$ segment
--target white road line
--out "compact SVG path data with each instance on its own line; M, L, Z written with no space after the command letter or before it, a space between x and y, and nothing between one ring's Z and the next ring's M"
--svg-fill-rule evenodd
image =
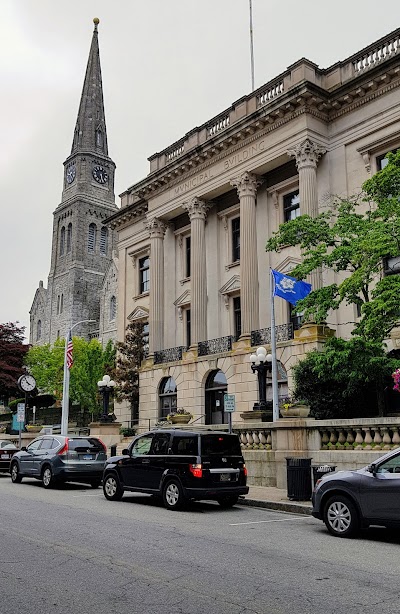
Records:
M254 524L267 523L278 522L282 522L294 520L303 520L310 519L306 516L302 517L297 517L281 519L277 519L260 521L256 521L240 523L234 523L228 525L230 526L237 526Z

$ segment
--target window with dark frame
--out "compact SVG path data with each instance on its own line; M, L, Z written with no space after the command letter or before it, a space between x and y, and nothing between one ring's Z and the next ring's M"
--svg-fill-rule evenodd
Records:
M190 278L191 274L191 237L189 236L185 238L185 276Z
M92 223L89 225L88 234L88 251L89 253L93 253L95 252L96 244L96 235L97 229L96 224Z
M241 301L240 296L238 297L234 297L233 300L234 322L235 339L238 340L241 334Z
M300 210L300 200L299 191L295 191L288 194L284 195L283 199L284 215L284 221L287 222L291 220L295 219L301 215Z
M191 343L191 312L190 308L185 310L186 322L186 343L187 347L190 347Z
M302 326L303 320L303 316L300 312L300 314L297 314L295 310L295 306L289 303L288 302L289 316L289 320L292 325L293 325L293 330L297 330Z
M385 168L388 163L387 153L380 155L376 157L376 163L378 171L383 170L383 168ZM390 153L394 153L393 154L397 153L398 149L397 147L396 149L390 150Z
M64 225L61 229L60 246L60 256L62 256L64 255L65 243L65 229Z
M148 255L143 258L139 259L139 293L142 294L149 291L150 287L150 277L149 262L150 260Z
M71 250L72 238L72 223L70 223L68 224L67 235L67 252L68 254Z
M240 217L232 219L231 225L232 239L232 262L240 261Z

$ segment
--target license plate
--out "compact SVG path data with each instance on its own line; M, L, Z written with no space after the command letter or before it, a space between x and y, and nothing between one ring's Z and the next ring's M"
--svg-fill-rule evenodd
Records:
M220 481L223 482L227 482L231 481L231 474L227 473L224 473L220 474Z
M10 459L10 455L8 454L4 454L0 456L2 457L0 458L5 459Z
M83 460L93 460L94 456L89 454L85 455L82 456Z

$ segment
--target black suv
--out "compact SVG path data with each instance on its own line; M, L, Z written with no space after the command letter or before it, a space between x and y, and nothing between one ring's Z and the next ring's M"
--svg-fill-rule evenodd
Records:
M125 490L146 493L161 496L167 509L176 510L182 508L186 500L217 500L222 507L229 508L236 504L240 495L247 494L249 489L246 485L247 472L241 450L238 436L224 432L210 431L199 432L175 429L158 429L134 438L128 449L123 450L123 455L109 458L104 469L103 480L103 489L105 497L109 500L120 500Z

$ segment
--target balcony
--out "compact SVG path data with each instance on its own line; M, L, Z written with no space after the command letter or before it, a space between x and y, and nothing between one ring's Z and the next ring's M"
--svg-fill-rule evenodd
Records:
M160 364L177 361L181 360L183 352L187 350L187 346L177 346L179 347L165 349L160 351L154 351L154 364Z
M199 342L198 345L198 356L204 356L226 352L230 351L232 348L232 342L234 341L234 337L230 336L225 336L227 337L223 337L211 340Z
M251 346L253 347L257 345L266 345L271 344L271 328L266 328L251 332ZM276 326L275 328L276 342L288 341L293 339L293 323L289 323Z

